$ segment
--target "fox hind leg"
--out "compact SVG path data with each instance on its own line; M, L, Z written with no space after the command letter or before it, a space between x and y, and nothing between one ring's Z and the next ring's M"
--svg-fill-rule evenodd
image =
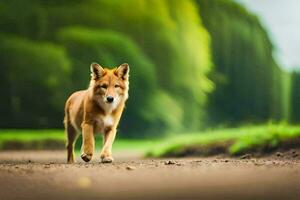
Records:
M66 144L67 150L67 162L70 163L74 163L75 161L75 156L74 151L75 143L78 137L78 134L75 128L68 122L69 123L66 123L65 127L67 134L67 146Z

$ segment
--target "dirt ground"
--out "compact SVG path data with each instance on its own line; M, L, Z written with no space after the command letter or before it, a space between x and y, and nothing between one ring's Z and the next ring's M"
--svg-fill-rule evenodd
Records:
M204 158L197 157L180 159L176 158L160 159L142 159L138 154L127 152L115 153L115 163L109 164L99 163L99 156L89 163L84 163L77 157L77 164L65 164L65 151L0 151L0 199L6 200L15 199L103 199L149 199L153 200L160 199L265 199L300 199L300 167L299 150L274 154L266 157L256 158L247 155L241 158L230 158L223 156Z

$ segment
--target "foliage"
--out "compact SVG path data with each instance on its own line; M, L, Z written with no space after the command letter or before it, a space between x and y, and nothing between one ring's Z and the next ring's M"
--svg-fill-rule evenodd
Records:
M22 1L12 0L2 0L0 4L0 24L1 28L0 41L0 88L3 95L0 101L0 109L5 115L0 116L0 127L37 128L47 128L62 127L64 101L74 91L86 88L90 77L89 66L92 62L98 62L102 65L111 67L126 62L130 63L130 97L120 127L120 134L125 137L152 137L164 135L168 132L183 133L190 131L198 131L205 127L217 124L252 122L272 120L299 121L296 110L298 82L296 76L279 68L272 56L273 47L266 31L257 18L237 3L229 0L128 0L124 1L114 0L88 0L84 1L56 0L51 1L35 0Z
M67 80L71 80L71 85L60 84L67 87L53 88L59 93L66 95L73 91L86 88L89 80L89 66L91 62L98 62L104 66L116 66L124 62L128 62L132 68L131 70L130 99L120 128L124 136L134 137L154 136L169 131L189 129L197 130L204 125L200 122L205 113L205 105L207 94L213 90L213 83L208 79L207 75L211 69L211 61L209 45L210 41L209 36L201 21L198 10L193 1L178 0L174 1L165 0L159 1L147 0L143 1L133 0L124 1L108 0L67 1L55 1L47 2L39 0L31 0L27 2L7 1L0 2L0 24L4 27L1 31L8 35L14 35L31 43L30 44L54 43L62 51L66 50L67 54L63 56L71 65L70 74L57 72ZM45 113L44 123L39 123L43 128L61 126L62 112L49 115L50 111ZM36 127L36 119L40 121L42 117L33 112L32 116L27 114L27 122L21 123L15 120L10 121L20 127ZM49 105L49 110L63 110L63 101L57 101L57 105ZM30 103L21 105L21 109L31 109ZM47 98L49 94L42 92L40 99ZM35 63L24 63L24 67L29 68ZM23 92L31 94L31 90L23 89ZM8 68L7 64L0 61L2 65ZM17 59L23 63L23 56ZM43 61L48 64L47 56ZM9 84L4 79L4 85ZM47 52L40 52L46 56ZM43 68L50 68L45 64ZM18 12L17 16L12 13ZM132 7L135 11L131 12Z
M257 18L235 2L226 0L197 0L201 12L200 13L203 19L203 23L211 35L212 39L212 47L215 70L212 74L213 79L216 84L216 90L210 97L209 109L212 114L211 121L214 122L253 122L265 121L271 118L282 118L285 111L275 109L285 102L277 101L277 99L286 94L277 94L279 84L277 83L276 76L280 76L282 72L278 67L272 56L273 47L267 33Z
M290 112L290 116L289 121L296 124L300 122L300 101L300 72L298 71L294 71L296 72L292 72L291 76L291 80L290 99L289 105L291 106L289 108Z
M0 122L2 127L30 127L34 124L35 127L51 126L53 127L57 126L57 117L63 113L60 108L63 104L66 97L65 92L70 84L69 77L70 68L69 61L66 57L64 49L59 46L50 43L34 42L24 39L16 37L11 37L4 35L0 35L0 51L1 69L0 78L3 83L1 87L4 100L0 106L7 115L2 115ZM58 123L62 123L61 119Z
M166 92L158 89L157 79L154 66L151 62L135 44L135 43L123 34L111 31L104 31L74 27L62 29L59 35L60 40L68 50L69 54L73 61L72 65L74 73L73 78L77 80L78 87L86 84L89 80L88 73L89 75L88 67L83 63L88 63L95 58L101 58L101 64L106 67L111 63L122 63L123 58L126 58L126 62L130 63L131 68L130 75L130 91L129 93L130 99L127 104L125 115L122 120L121 127L122 132L126 137L133 136L138 137L139 132L143 132L144 135L149 134L155 134L155 130L160 128L170 130L176 127L180 124L181 114L181 110L174 100L170 98ZM167 110L161 109L173 106L168 115L165 114ZM88 74L83 77L82 74Z

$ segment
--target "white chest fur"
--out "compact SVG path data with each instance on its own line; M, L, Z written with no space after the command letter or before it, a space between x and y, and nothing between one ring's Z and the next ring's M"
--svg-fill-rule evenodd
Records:
M112 115L107 115L103 117L103 123L105 127L112 126L114 123L114 119Z

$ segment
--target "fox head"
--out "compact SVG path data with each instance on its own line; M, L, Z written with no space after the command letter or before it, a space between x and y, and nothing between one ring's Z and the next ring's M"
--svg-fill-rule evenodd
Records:
M92 63L90 69L91 67L91 76L90 87L89 87L91 91L92 97L99 105L107 111L111 111L117 108L120 103L126 101L128 97L129 83L129 65L126 63L122 64L118 67L111 69L101 67L98 63Z

